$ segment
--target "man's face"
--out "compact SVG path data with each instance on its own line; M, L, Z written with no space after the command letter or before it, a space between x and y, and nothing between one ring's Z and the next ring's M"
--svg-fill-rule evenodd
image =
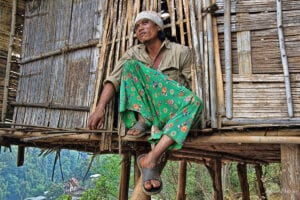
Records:
M160 27L155 24L155 23L150 20L146 19L142 19L138 21L135 26L135 32L138 40L142 43L146 43L154 39L157 39L158 32L160 31Z

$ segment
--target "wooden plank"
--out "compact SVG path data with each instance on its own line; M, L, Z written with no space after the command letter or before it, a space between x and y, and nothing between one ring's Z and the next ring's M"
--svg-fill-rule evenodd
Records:
M249 31L245 31L243 32L238 32L237 35L237 46L238 60L239 70L239 74L251 74L252 72L251 53L251 42L250 33Z

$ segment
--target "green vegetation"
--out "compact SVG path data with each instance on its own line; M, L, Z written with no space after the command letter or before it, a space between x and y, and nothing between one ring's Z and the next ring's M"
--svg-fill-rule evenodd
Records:
M43 195L49 199L68 200L72 197L65 192L66 183L73 177L79 181L79 185L85 190L81 195L81 199L86 200L111 200L118 199L118 193L121 163L121 157L118 155L98 155L94 157L86 153L65 150L49 152L34 148L27 148L25 152L25 161L23 166L19 167L16 166L17 149L15 146L10 150L2 147L0 157L0 200L7 200L24 199L28 197ZM187 169L187 178L186 197L190 200L211 200L213 192L211 179L205 166L193 163L188 163ZM160 194L152 198L154 199L175 199L177 191L178 173L178 162L169 161L164 170L162 177L164 185L163 190ZM263 165L263 179L268 195L269 199L277 199L271 195L280 192L280 177L281 171L280 164ZM224 196L228 199L232 199L238 195L240 191L239 182L236 169L236 163L228 163L223 166L224 173L223 178L225 189ZM255 171L254 166L248 165L248 178L251 194L254 200L257 193L257 189ZM130 188L129 192L133 192L133 168L131 169ZM55 158L59 155L59 159L55 163ZM89 177L94 174L98 175L94 178ZM89 168L92 158L93 160L90 170Z

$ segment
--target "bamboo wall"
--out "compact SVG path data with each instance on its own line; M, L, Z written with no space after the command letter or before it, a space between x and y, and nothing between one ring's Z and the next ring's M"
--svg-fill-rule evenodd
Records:
M77 128L85 127L90 108L94 108L97 101L98 92L101 91L103 79L111 72L115 63L129 47L137 43L133 33L133 21L137 13L142 10L154 10L164 13L169 13L170 17L165 19L166 31L169 37L173 40L193 48L195 56L195 64L192 71L193 75L193 90L205 101L205 108L202 118L202 128L208 127L219 128L223 126L242 125L254 125L258 126L268 124L274 125L299 124L300 106L300 77L299 62L300 58L299 29L300 1L282 1L282 8L284 41L288 64L288 71L291 94L291 98L287 98L287 87L278 35L277 8L276 0L258 0L254 2L249 0L229 1L193 0L141 1L117 1L113 0L101 1L92 0L86 1L82 0L70 1L56 0L54 1L27 1L26 6L23 42L22 65L18 95L15 105L15 123L54 127ZM117 99L108 106L107 113L106 128L110 130L117 126ZM225 42L228 37L228 26L230 35L230 50L226 49ZM230 4L229 12L225 13L225 3ZM288 111L288 99L292 105L292 113ZM231 58L230 72L228 72L228 58Z
M15 23L13 26L14 30L14 34L12 36L12 29L13 7L13 0L1 0L0 5L0 114L2 117L2 109L6 105L3 101L5 90L4 91L5 85L6 69L8 62L9 47L13 54L10 60L11 65L10 69L8 85L7 96L7 100L11 102L15 101L16 95L17 84L19 67L17 63L21 51L22 29L24 21L24 11L25 5L24 0L20 0L16 1L16 6ZM7 107L6 119L12 119L13 108L9 104ZM11 42L9 38L13 38Z

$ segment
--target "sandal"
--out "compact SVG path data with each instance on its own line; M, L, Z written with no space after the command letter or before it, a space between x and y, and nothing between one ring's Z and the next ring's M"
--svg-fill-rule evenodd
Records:
M138 134L126 134L126 137L129 138L140 138L146 135L147 134L146 132L148 128L147 124L143 122L137 121L133 127L128 130L137 130L141 132Z
M154 168L145 168L141 167L139 160L146 155L144 153L137 158L137 164L141 173L142 179L142 187L143 191L145 194L150 196L153 195L160 193L160 191L162 190L163 184L160 175L160 168L161 167L157 166ZM156 180L160 182L160 187L156 188L152 188L149 190L144 187L144 183L151 180Z

